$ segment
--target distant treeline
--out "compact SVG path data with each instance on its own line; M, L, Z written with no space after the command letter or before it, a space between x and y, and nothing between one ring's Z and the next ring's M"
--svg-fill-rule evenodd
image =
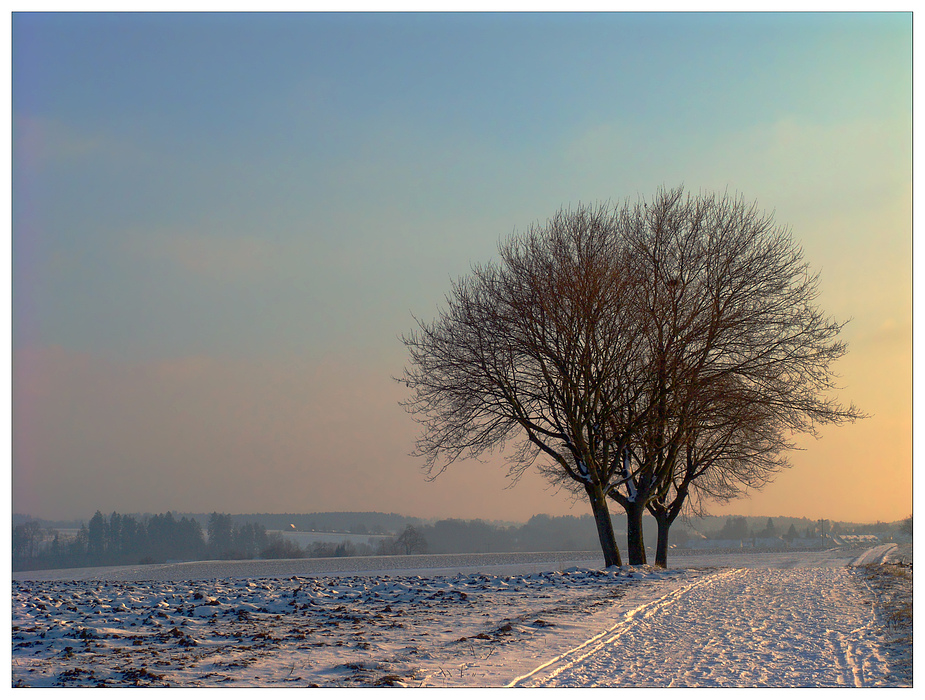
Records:
M13 526L12 558L14 570L28 570L220 559L262 559L430 553L489 553L493 552L593 550L597 544L593 517L536 515L523 525L452 519L425 524L419 519L379 514L338 514L336 519L320 514L299 517L275 515L259 523L244 521L242 516L215 513L209 514L205 531L196 517L176 516L172 513L138 516L115 513L107 516L98 511L87 524L81 523L75 533L65 534L31 519ZM329 533L332 529L334 519L342 532L357 535L383 533L385 524L391 525L393 536L372 538L366 543L346 538L340 543L316 541L302 547L276 530L289 530L294 525L303 532L317 528ZM268 533L267 522L277 527Z
M881 535L903 531L911 527L911 517L904 520L890 523L879 522L872 524L847 523L822 519L816 520L779 517L762 519L757 517L731 516L721 523L718 518L712 518L712 527L700 530L707 538L722 540L739 540L769 538L780 538L787 541L802 539L817 539L825 536L854 535Z
M526 524L509 526L477 520L464 520L450 519L416 527L417 533L426 541L428 553L481 553L543 551L581 551L594 550L599 547L595 524L592 516L561 516L535 515ZM615 528L620 528L615 521Z
M242 522L242 516L211 513L205 531L197 518L167 514L137 516L114 513L107 516L98 511L87 524L81 523L75 534L67 535L31 519L13 526L12 557L14 570L28 570L218 559L288 558L427 553L481 553L515 551L564 551L593 550L596 545L594 520L590 517L536 515L523 525L509 525L478 520L442 520L426 525L419 519L379 514L340 514L336 521L343 532L355 535L383 533L386 522L391 526L392 537L370 539L368 543L345 539L340 543L318 541L303 547L276 531L267 531L265 515L262 523ZM275 515L268 521L278 529L289 529L294 525L303 532L315 528L329 532L333 529L327 513L301 517Z
M74 536L65 536L54 529L44 528L35 520L13 526L12 541L13 570L20 570L157 563L173 560L276 558L301 555L298 546L293 550L281 536L268 534L264 526L253 523L235 524L230 515L214 513L209 516L207 534L197 520L186 517L176 518L171 512L139 518L114 513L107 517L98 511L86 526L82 523Z
M328 557L430 553L482 553L548 551L593 551L599 546L593 516L535 516L523 524L451 519L429 522L394 514L372 513L340 513L231 515L215 513L208 515L104 515L98 511L87 525L80 522L75 534L66 535L45 523L20 517L13 528L12 547L13 570L25 570L221 559ZM781 537L788 539L854 532L881 531L889 527L885 522L865 528L827 521L785 518L753 518L735 517L701 519L699 532L713 538ZM343 532L343 542L317 541L302 547L279 531ZM698 531L676 526L671 530L671 544L683 548ZM653 518L643 519L646 542L655 542L656 526ZM622 518L614 517L614 530L625 537L625 525ZM362 543L355 535L381 535Z
M475 520L444 520L431 524L406 526L405 541L417 543L416 550L432 553L475 553L543 551L595 551L599 546L593 516L560 516L536 515L523 525L505 525ZM733 516L722 519L714 516L689 523L678 523L670 530L670 545L682 549L695 540L705 537L713 539L738 539L779 538L787 540L819 538L824 535L857 534L873 534L899 529L899 523L862 526L825 520ZM643 520L644 541L651 547L657 539L657 525L654 518L646 516ZM612 519L619 546L625 546L625 519L619 515ZM403 549L400 537L396 544L399 551Z

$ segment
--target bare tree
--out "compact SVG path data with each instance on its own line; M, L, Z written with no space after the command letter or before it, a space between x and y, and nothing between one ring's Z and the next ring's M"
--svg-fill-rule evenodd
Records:
M424 426L415 452L425 457L425 467L433 477L461 456L476 457L514 440L517 448L508 452L511 478L517 479L534 463L551 479L588 498L595 519L606 566L621 564L606 497L619 473L619 439L605 438L608 422L634 401L639 381L635 376L638 332L632 296L638 285L613 230L612 212L606 207L580 207L573 212L561 211L544 226L536 225L500 247L501 264L475 267L471 275L455 283L438 318L432 323L418 322L418 330L403 339L412 358L402 380L414 393L405 406Z
M411 525L407 525L401 534L395 541L396 546L403 554L423 554L427 552L428 546L426 540L420 532Z
M629 563L646 563L641 519L647 509L660 518L666 550L657 559L666 562L668 529L690 497L731 498L746 487L758 488L787 463L779 455L792 446L783 436L816 430L816 425L853 420L861 415L853 406L845 408L827 395L834 387L831 366L847 349L836 339L843 325L823 316L816 305L817 277L810 273L789 233L752 205L727 196L685 196L681 189L660 191L651 202L564 211L500 246L500 263L475 266L470 275L455 282L437 319L403 338L412 359L401 380L413 391L405 406L424 427L416 449L432 478L462 456L477 458L512 441L516 448L507 452L512 479L533 465L551 481L589 500L607 566L621 563L606 499L615 500L627 513Z
M646 506L656 520L658 527L655 564L667 568L670 527L682 513L699 516L706 514L706 502L711 501L725 502L740 496L749 489L759 490L788 464L783 452L794 447L785 437L785 432L767 409L746 392L739 392L731 382L694 410L699 419L692 422L677 460L668 471L655 496Z
M812 274L788 231L774 224L773 217L738 198L711 195L685 196L681 188L659 192L652 202L625 207L619 222L620 233L636 264L645 269L643 290L636 296L646 335L641 341L648 358L648 391L642 395L649 421L634 431L623 481L609 493L627 512L630 563L645 563L641 517L647 507L665 527L659 542L667 548L667 529L692 491L724 500L739 494L742 487L759 488L787 463L779 455L793 446L784 435L815 432L820 424L837 424L863 416L853 405L846 408L828 395L835 388L832 363L846 352L846 345L836 339L844 324L825 317L817 305L818 274ZM664 564L667 549L657 558Z

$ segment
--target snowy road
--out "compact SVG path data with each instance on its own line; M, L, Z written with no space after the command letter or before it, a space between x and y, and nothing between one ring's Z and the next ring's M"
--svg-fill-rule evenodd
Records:
M777 565L785 568L745 568L721 570L682 586L626 612L618 622L604 632L514 680L510 685L522 687L593 687L598 686L653 687L860 687L890 684L890 663L873 603L874 594L854 570L844 567L844 553L835 553L836 567L825 552L816 557L779 558ZM856 565L882 562L889 554L891 545L866 551L850 562Z

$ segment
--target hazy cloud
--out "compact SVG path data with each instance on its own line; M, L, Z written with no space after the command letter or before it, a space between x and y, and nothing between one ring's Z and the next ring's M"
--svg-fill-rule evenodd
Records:
M96 130L80 128L60 119L24 114L13 114L13 152L15 160L35 170L74 165L81 162L98 162L102 159L137 164L151 159L139 146L124 138Z
M101 136L82 133L62 122L48 118L14 115L14 147L18 155L41 167L52 162L82 157L99 152L104 147L104 141Z
M200 232L195 230L181 231L169 230L138 232L130 233L123 241L130 253L147 258L153 262L165 262L190 274L212 281L235 281L265 273L280 259L278 252L270 241L256 236Z

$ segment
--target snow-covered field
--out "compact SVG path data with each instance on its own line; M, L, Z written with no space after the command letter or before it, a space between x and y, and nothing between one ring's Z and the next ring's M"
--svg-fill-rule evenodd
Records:
M701 554L673 557L669 570L641 567L603 570L595 553L393 557L247 562L209 562L44 572L16 572L12 587L12 678L14 686L163 686L184 687L425 686L818 687L911 685L911 627L907 644L877 606L884 593L859 564L882 562L896 554L891 546L806 552Z

